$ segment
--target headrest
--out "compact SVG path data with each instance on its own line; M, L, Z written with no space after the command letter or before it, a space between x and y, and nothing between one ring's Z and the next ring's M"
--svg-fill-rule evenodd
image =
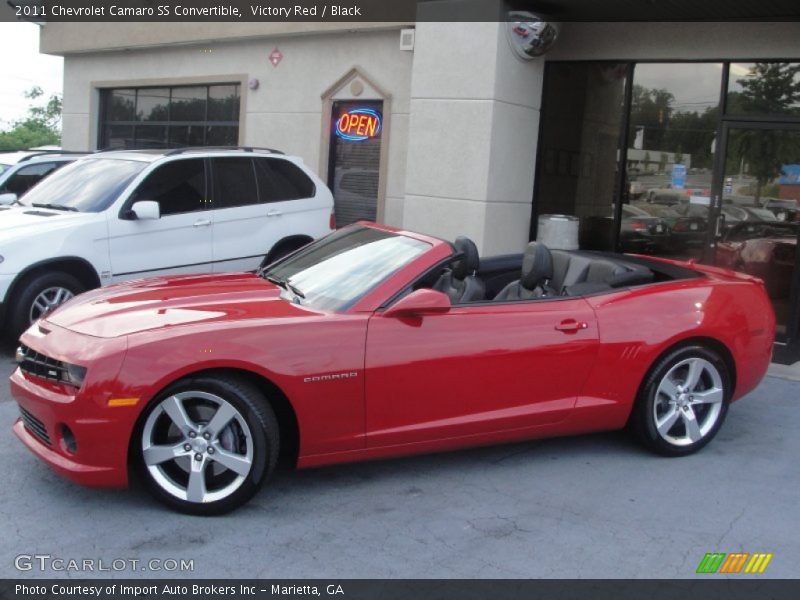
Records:
M523 257L521 276L520 282L523 287L529 290L534 290L536 287L553 278L553 261L552 256L548 248L543 244L539 242L530 242L526 248Z
M475 272L479 269L479 255L477 247L473 241L464 236L459 236L454 242L454 246L457 253L461 255L459 259L453 262L451 266L452 275L457 279L462 280Z

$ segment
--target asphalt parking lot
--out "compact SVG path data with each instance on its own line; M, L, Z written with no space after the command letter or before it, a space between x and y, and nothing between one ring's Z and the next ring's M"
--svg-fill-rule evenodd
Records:
M530 578L695 578L695 569L706 552L770 552L775 555L764 576L779 578L797 577L800 560L800 465L799 383L770 377L745 400L734 405L718 438L699 454L683 459L663 459L648 454L619 433L534 442L430 456L295 472L283 471L244 508L228 516L213 518L187 517L164 509L139 488L123 491L84 489L58 478L26 451L9 430L18 412L4 381L14 367L11 346L0 347L0 529L0 577L87 577L98 573L17 571L14 558L21 554L46 554L56 558L117 560L192 559L194 572L108 572L106 576L387 578Z

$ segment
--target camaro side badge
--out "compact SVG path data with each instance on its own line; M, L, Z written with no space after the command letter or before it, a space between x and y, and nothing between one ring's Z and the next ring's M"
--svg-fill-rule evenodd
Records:
M358 376L358 372L352 371L354 372L348 372L326 375L322 375L305 377L303 381L305 383L321 382L345 379L354 378Z

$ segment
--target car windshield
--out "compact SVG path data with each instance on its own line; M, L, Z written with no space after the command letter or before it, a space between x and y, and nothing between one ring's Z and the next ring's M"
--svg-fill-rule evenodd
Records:
M274 267L264 271L261 275L284 288L284 297L302 305L321 310L339 311L345 309L388 277L431 248L430 244L402 235L360 226L351 226L335 232L302 250Z
M40 206L82 212L99 212L108 208L135 176L147 166L148 162L104 158L79 160L56 171L26 193L21 202L29 206Z
M2 173L7 169L8 169L10 165L6 164L0 164L0 173Z

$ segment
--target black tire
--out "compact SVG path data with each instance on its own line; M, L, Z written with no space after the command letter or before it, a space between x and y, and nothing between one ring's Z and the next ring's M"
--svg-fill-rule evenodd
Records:
M725 419L732 392L732 381L727 365L718 352L700 344L675 348L657 361L648 374L639 392L629 423L634 436L648 449L663 456L673 457L689 455L701 449L715 437ZM661 385L669 386L671 382L680 382L676 389L681 390L688 382L688 377L680 378L685 373L687 377L691 363L699 365L702 370L695 388L671 397L663 391L658 391ZM713 402L697 401L702 395L720 400ZM669 423L673 407L678 414L670 429ZM658 414L662 415L661 424L663 431L659 432ZM698 428L690 427L692 419ZM664 381L670 373L670 381Z
M280 439L278 422L272 409L267 400L257 388L248 382L235 377L209 375L181 380L170 386L151 402L140 418L131 441L131 455L135 469L148 491L158 500L176 511L188 514L207 516L224 514L246 503L270 477L275 468L279 453ZM161 407L163 402L171 398L182 396L186 399L183 405L191 419L190 397L199 393L208 394L221 398L232 406L246 423L252 442L252 453L250 469L237 485L229 494L221 498L202 502L188 501L189 474L181 465L192 465L192 449L188 458L182 457L182 464L177 460L164 460L157 469L146 464L144 452L146 425L155 411L161 414L152 418L156 424L160 418L171 420ZM187 498L180 498L166 489L162 483L169 475L164 472L170 467L177 478L181 475L177 468L182 468L187 479L186 490ZM207 484L214 475L212 471L210 478L203 469L203 476ZM214 465L213 455L209 455L207 465ZM207 445L219 444L219 440L212 439ZM210 424L196 421L201 427ZM200 442L199 437L195 436L194 441ZM229 476L237 475L230 470ZM222 469L221 462L216 468Z
M16 340L33 322L30 317L34 302L40 294L51 288L64 288L74 295L84 292L86 288L79 280L70 274L58 271L35 273L27 276L19 283L10 304L7 322L7 332Z

